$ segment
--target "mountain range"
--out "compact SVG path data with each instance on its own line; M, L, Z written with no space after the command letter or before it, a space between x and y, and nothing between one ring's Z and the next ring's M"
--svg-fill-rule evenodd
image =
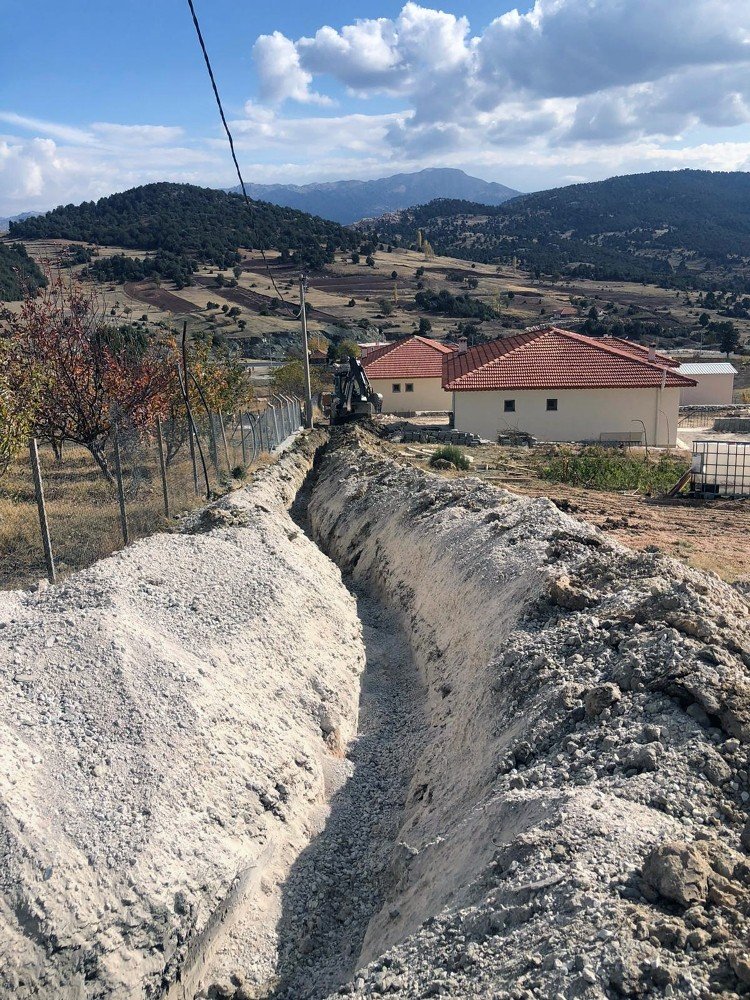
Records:
M473 177L458 169L446 168L428 168L412 173L403 173L368 181L349 180L302 185L264 184L246 183L247 193L251 198L301 210L345 225L395 212L439 198L460 199L492 206L497 206L519 195L518 191L496 182L489 182ZM242 189L238 186L229 190L238 194Z
M25 219L34 217L42 213L30 211L9 217L0 217L0 234L8 231L11 222L16 222L25 220Z

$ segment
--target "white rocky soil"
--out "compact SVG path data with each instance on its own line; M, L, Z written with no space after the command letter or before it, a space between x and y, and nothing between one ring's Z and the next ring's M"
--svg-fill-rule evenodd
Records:
M288 516L289 506L306 473L311 452L302 448L259 475L252 485L194 520L189 533L153 536L50 589L0 595L0 996L53 998L158 996L179 971L181 979L170 995L194 995L208 959L216 977L241 967L248 982L267 983L274 973L280 883L324 807L327 772L340 766L341 751L355 730L364 648L355 602L342 583L340 573Z
M190 533L152 538L49 591L0 595L2 719L0 734L0 996L324 999L329 997L592 998L628 996L727 997L750 995L750 759L750 607L742 593L656 553L632 553L541 499L524 499L469 478L445 479L391 461L373 436L358 428L335 432L289 514L321 437L311 436L246 488L195 520Z

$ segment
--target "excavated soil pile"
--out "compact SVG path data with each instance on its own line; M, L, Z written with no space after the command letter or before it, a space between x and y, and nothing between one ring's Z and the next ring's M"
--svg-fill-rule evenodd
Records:
M241 492L194 518L185 534L153 537L47 591L0 594L0 997L324 1000L328 997L476 998L733 997L750 995L750 614L746 597L718 580L659 555L631 552L542 499L522 498L470 478L447 480L389 460L377 439L358 427L309 437Z
M247 980L266 982L274 969L279 898L274 888L307 840L325 799L329 774L341 769L341 751L354 731L364 650L356 607L336 568L289 518L288 508L310 465L315 439L259 475L253 485L197 517L186 534L151 537L57 586L37 593L0 593L0 996L13 998L156 997L179 974L181 981L168 996L194 996L205 963L230 971L241 968Z
M384 459L372 437L358 430L339 434L318 463L308 511L314 535L354 582L397 613L411 640L413 657L427 690L428 731L413 771L393 858L388 896L366 931L359 971L337 992L351 996L538 998L626 996L732 997L750 994L750 828L749 824L750 636L747 600L723 582L658 554L633 553L561 512L548 499L527 500L469 479L445 480Z

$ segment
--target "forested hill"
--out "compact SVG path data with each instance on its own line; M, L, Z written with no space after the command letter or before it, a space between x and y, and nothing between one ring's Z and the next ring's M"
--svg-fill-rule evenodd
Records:
M332 247L351 248L357 241L354 234L339 225L299 211L254 201L250 212L243 199L237 195L185 184L153 183L79 205L62 206L42 215L11 223L10 234L13 239L57 238L145 250L159 250L222 266L232 264L238 247L286 250L300 254L303 263L312 266L323 263Z
M412 243L420 227L436 252L480 261L503 262L515 259L535 272L588 275L605 280L627 278L685 284L734 279L745 284L750 273L750 173L717 173L684 169L618 177L606 181L574 185L522 196L493 209L473 203L439 200L373 223L381 239Z
M41 271L34 261L28 256L23 246L0 242L0 302L20 299L28 292L32 292L41 287L45 284L45 279Z

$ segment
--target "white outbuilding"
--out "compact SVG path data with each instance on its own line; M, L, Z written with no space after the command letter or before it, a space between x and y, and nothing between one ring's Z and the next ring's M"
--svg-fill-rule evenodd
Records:
M677 372L695 381L695 385L684 387L680 393L680 406L698 405L712 405L731 404L733 400L734 381L737 371L730 362L687 362L679 365Z
M528 434L542 441L642 441L649 445L671 446L675 445L681 391L696 384L694 379L680 374L665 363L635 355L634 351L555 327L544 327L477 346L465 352L446 355L443 366L443 388L452 393L455 428L494 441L512 431Z

